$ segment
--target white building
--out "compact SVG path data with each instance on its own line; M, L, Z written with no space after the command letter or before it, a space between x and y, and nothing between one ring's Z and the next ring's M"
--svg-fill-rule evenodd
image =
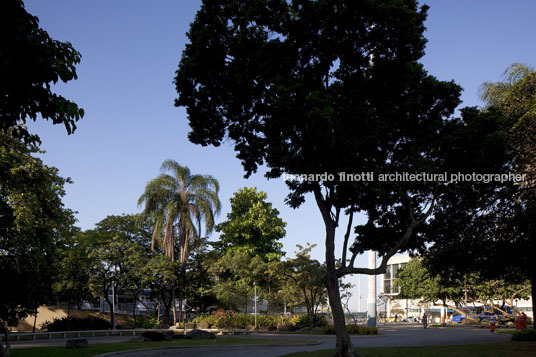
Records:
M380 297L384 302L384 307L383 312L380 308L380 314L387 318L392 318L396 316L404 318L421 318L425 311L428 311L433 323L447 322L454 313L453 309L445 308L441 301L434 303L425 303L420 299L406 299L399 297L400 293L400 288L394 283L398 276L398 271L409 262L411 256L407 255L398 255L393 257L388 261L386 273L381 275L380 292ZM528 317L533 317L532 304L532 299L525 300L515 299L514 304L518 310L526 313ZM447 302L448 305L454 306L454 302Z

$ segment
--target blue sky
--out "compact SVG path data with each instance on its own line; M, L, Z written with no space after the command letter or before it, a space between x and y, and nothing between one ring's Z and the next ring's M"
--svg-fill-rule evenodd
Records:
M42 157L46 163L59 168L61 176L70 176L75 183L68 186L64 203L77 212L78 224L82 229L88 229L108 215L139 212L136 203L147 182L158 175L161 163L166 159L173 159L191 168L191 172L216 176L221 185L220 197L223 207L220 222L229 210L229 197L242 186L254 186L268 193L268 198L287 223L287 236L283 241L285 250L292 256L296 244L317 243L313 256L323 262L324 225L311 196L299 210L292 210L283 203L288 190L282 180L266 180L261 172L247 180L229 142L218 148L205 148L191 144L187 139L188 125L184 109L172 106L176 93L172 82L186 39L185 34L199 7L200 1L141 1L137 0L119 1L25 0L27 10L40 18L40 25L56 40L71 42L82 55L82 62L77 66L78 80L56 86L56 90L85 109L86 114L74 135L68 136L63 127L42 121L29 125L31 130L41 136L46 154ZM426 54L422 61L428 71L442 80L454 80L464 88L462 96L463 106L479 106L478 88L485 80L498 80L506 67L514 61L536 65L536 50L534 46L536 2L529 0L502 1L498 0L429 0L423 2L430 5L426 36L428 40ZM353 277L350 281L362 283L361 294L365 297L366 284L363 278ZM351 308L357 309L358 290ZM364 267L365 258L357 261Z

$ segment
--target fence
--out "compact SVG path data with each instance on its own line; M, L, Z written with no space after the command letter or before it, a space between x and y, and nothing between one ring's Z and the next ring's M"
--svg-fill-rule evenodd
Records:
M160 332L169 331L166 329L121 329L117 330L93 330L75 331L53 332L25 333L9 333L9 341L20 341L46 339L62 339L73 338L90 337L113 336L135 336L140 335L144 332L149 331L162 331ZM6 336L0 335L0 342L4 342Z

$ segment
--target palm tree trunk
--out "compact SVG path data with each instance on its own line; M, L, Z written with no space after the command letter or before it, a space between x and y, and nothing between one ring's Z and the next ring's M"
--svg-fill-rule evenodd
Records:
M177 315L176 302L175 287L173 287L172 290L172 300L173 318L173 325L176 325L177 323ZM181 313L182 315L182 312Z

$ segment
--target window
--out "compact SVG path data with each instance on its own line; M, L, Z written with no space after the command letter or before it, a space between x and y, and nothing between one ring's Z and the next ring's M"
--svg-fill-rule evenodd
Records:
M391 279L391 275L392 265L388 265L386 269L386 273L384 275L384 279L388 280Z
M385 281L384 279L384 288L383 292L387 294L391 292L391 281L386 279Z
M393 264L387 266L386 271L383 277L384 281L384 288L383 292L386 294L395 294L400 293L400 287L394 283L398 275L398 271L406 264Z

